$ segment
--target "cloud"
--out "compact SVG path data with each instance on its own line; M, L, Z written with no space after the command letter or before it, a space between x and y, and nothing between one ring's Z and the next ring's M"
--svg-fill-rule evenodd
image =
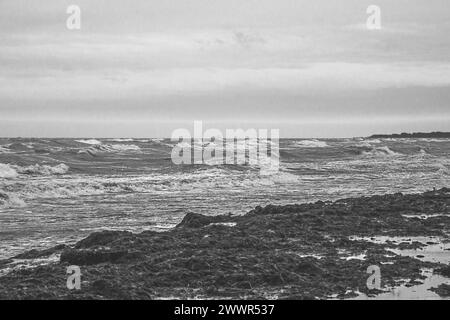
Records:
M264 92L268 90L282 92L286 94L299 93L306 95L315 95L350 94L356 90L375 90L387 88L428 87L437 87L450 86L450 64L431 63L421 64L365 64L341 62L337 63L322 63L306 64L300 68L169 68L141 71L110 73L99 73L95 71L71 71L48 73L43 77L21 78L0 78L0 97L12 99L17 97L40 100L65 99L83 100L90 99L136 99L157 96L181 95L186 96L224 93L233 94L241 92Z
M380 0L383 28L379 33L365 29L366 9L371 2L364 0L350 0L340 3L330 0L305 1L301 0L213 0L133 1L133 5L120 0L78 1L82 11L82 30L73 33L65 28L66 8L72 1L43 0L38 2L17 1L0 1L0 116L4 119L41 117L56 120L65 115L82 119L107 117L139 118L145 106L160 118L173 118L175 113L189 118L189 111L182 112L181 108L189 109L194 115L223 118L228 110L233 114L249 110L247 117L257 116L272 119L282 109L285 118L309 115L320 116L324 123L335 116L338 108L347 116L361 113L361 109L375 109L377 103L383 106L383 117L393 113L407 114L409 109L432 108L434 113L445 111L448 95L442 93L450 86L450 26L446 12L447 0L402 0L394 1Z

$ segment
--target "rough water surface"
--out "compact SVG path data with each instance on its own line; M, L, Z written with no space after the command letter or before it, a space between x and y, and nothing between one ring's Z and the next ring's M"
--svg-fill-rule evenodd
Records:
M213 162L202 165L177 166L172 163L170 155L175 143L167 139L0 139L0 259L12 257L27 250L43 249L60 244L73 244L95 231L108 230L122 230L134 232L167 230L174 227L190 212L206 215L244 214L257 206L282 205L400 192L412 193L450 186L450 140L430 138L416 139L361 139L280 139L280 171L269 175L261 175L259 166L239 165L223 165ZM195 147L200 148L208 142L197 140Z

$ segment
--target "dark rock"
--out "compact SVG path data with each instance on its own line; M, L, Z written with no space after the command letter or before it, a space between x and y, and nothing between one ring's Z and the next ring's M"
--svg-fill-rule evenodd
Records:
M446 277L449 277L450 279L450 266L447 266L440 268L436 270L436 272Z
M432 291L436 293L442 297L450 297L450 285L445 283L443 284L442 284L436 288L429 289Z
M418 236L439 236L448 241L442 221L437 219L415 220L404 218L402 214L417 212L428 214L447 211L450 206L450 193L438 190L430 193L406 195L385 195L290 205L260 207L243 216L207 216L189 213L177 227L165 232L146 231L139 234L112 231L96 232L76 244L72 249L60 247L56 250L40 251L35 250L18 256L31 258L61 250L61 264L55 263L31 269L16 270L0 278L0 298L22 299L147 299L172 296L187 299L199 297L261 298L264 292L279 292L283 297L297 299L327 298L334 294L341 299L359 291L369 294L379 294L366 288L367 266L386 262L382 267L383 287L396 286L396 279L405 278L415 280L424 278L421 272L424 268L441 269L441 274L448 275L448 271L439 264L393 254L388 248L414 249L424 247L423 243L396 243L379 244L360 240L349 240L350 236L374 237L379 235L409 237ZM67 279L66 268L67 264L82 266L82 290L68 291L65 285ZM367 255L365 261L342 259L349 255L355 255L363 252ZM236 226L231 228L213 224L221 222L236 222ZM2 269L13 261L9 260L0 263Z
M36 250L34 249L21 254L15 256L13 259L35 259L49 256L53 254L61 251L65 249L67 246L63 244L44 250Z
M207 216L191 212L187 214L186 215L183 219L176 227L179 228L200 228L209 224L214 223L224 222L230 219L230 217L228 216Z
M74 265L93 265L106 262L115 263L120 259L125 257L128 253L128 251L117 251L95 250L79 250L69 249L62 252L60 259L61 263L66 263Z
M86 238L80 241L76 244L75 248L79 249L83 249L90 248L97 246L105 246L116 240L120 239L122 237L132 235L132 232L120 231L102 231L93 233Z
M299 273L314 274L319 275L323 273L323 270L311 261L302 261L295 266L295 271Z

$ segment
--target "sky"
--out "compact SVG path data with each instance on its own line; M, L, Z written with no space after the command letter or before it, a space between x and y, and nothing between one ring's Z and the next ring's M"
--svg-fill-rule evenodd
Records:
M348 137L374 134L419 131L450 131L450 3L446 0L309 0L38 0L0 0L0 137L169 137L176 128L192 129L194 120L203 121L205 129L250 128L279 129L282 137ZM68 5L78 5L81 10L81 30L69 30L66 26ZM368 5L378 5L381 10L381 30L369 30L366 26Z

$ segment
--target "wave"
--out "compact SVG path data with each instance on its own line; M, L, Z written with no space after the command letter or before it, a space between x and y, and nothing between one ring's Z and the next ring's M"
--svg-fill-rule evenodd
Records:
M370 139L364 140L366 139L360 139L358 143L354 146L359 147L363 147L372 148L374 144L378 144L382 143L382 141L378 139Z
M388 146L384 146L382 147L378 147L370 149L372 150L366 151L362 151L361 155L366 156L384 157L389 156L387 157L394 156L401 156L402 154L391 150Z
M422 156L429 155L429 153L425 150L421 148L419 152L419 155L424 155Z
M446 176L450 175L450 163L449 165L448 161L442 161L442 162L437 164L437 169L438 167L437 173L442 176Z
M24 167L16 165L4 164L0 163L0 178L16 178L19 174L24 175L44 175L48 176L53 175L61 175L65 174L69 171L69 167L65 164L61 164L54 166L36 164L34 165Z
M8 178L6 179L14 178L18 176L18 172L8 164L4 164L0 163L0 178Z
M416 140L419 140L417 141L424 142L449 142L450 140L449 138L420 138Z
M220 167L203 167L191 172L181 172L174 174L155 174L124 176L119 175L106 177L102 176L73 176L70 180L64 177L44 180L29 180L25 183L8 184L7 188L8 195L4 197L4 202L10 206L14 203L21 205L25 202L34 201L38 199L68 199L83 196L96 196L101 195L146 193L155 194L179 192L189 192L197 190L208 190L227 187L234 190L241 189L247 189L251 190L256 187L267 186L274 186L285 183L298 183L299 177L289 172L282 170L271 175L267 175L258 170L243 170L238 168Z
M383 142L379 139L367 139L369 140L365 140L363 141L368 141L366 142L377 144L381 143Z
M362 145L358 145L354 146L351 146L345 150L349 153L352 154L359 156L370 157L390 157L403 155L400 153L398 153L392 150L387 146L377 147Z
M119 142L132 142L135 140L131 138L118 138L116 139L111 139L108 141Z
M33 144L32 142L24 143L19 142L15 142L8 145L7 146L9 150L18 151L28 151L28 150L33 148Z
M359 142L360 143L353 145L356 147L360 147L371 148L372 146L372 144L368 141L363 141Z
M24 201L17 196L16 195L7 193L0 190L0 208L4 208L21 207L25 207L26 205Z
M305 140L297 141L293 144L296 146L302 147L305 148L320 148L329 147L329 146L325 141L321 141L316 139L311 139L313 140Z
M66 174L69 170L69 166L68 166L64 164L60 164L55 166L44 165L34 164L36 165L26 166L28 167L13 166L15 169L19 174L34 175L61 175Z
M87 140L74 140L77 142L85 144L94 145L101 145L102 143L101 141L94 139L89 139Z
M141 150L140 147L132 144L115 144L113 145L108 145L108 147L110 150L119 151L139 151Z
M9 148L6 146L0 146L0 153L9 153L11 152Z
M92 147L78 151L78 153L83 154L88 154L92 156L96 156L99 153L110 153L114 152L135 151L139 151L142 149L138 146L133 144L109 144L107 145L99 144L97 145L93 145Z

